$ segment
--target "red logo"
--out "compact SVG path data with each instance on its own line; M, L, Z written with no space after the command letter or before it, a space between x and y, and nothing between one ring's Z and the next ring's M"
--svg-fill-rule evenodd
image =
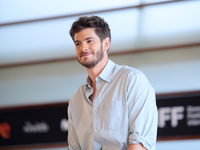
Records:
M10 134L11 128L9 124L5 122L4 123L0 123L0 133L1 137L5 139L9 139L11 135Z

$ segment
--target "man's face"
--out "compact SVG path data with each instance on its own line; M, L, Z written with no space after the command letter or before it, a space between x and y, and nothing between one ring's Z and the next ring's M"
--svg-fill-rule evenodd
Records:
M74 35L74 40L76 48L77 58L80 64L87 68L91 68L95 66L104 58L104 53L103 46L101 42L99 37L96 34L94 29L92 28L88 28L79 32Z

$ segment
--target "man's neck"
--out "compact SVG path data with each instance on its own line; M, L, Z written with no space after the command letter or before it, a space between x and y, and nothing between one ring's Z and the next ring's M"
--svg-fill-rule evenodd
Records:
M103 60L96 65L96 66L92 68L88 68L86 69L91 80L91 85L93 89L93 92L91 96L90 97L91 102L93 102L93 100L96 94L96 77L99 76L100 73L102 72L106 65L108 61L108 59L104 59L106 60Z
M106 60L102 60L102 62L100 62L95 66L91 68L86 68L88 74L90 78L94 85L94 82L96 85L96 80L95 80L97 76L100 76L98 75L102 72L106 65L108 61L108 59Z

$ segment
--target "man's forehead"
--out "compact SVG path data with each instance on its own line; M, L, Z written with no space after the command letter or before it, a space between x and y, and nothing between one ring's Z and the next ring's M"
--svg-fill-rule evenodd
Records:
M85 40L86 39L91 39L91 38L95 39L99 37L97 36L94 29L92 28L86 28L88 29L84 29L76 33L75 33L74 37L74 41Z

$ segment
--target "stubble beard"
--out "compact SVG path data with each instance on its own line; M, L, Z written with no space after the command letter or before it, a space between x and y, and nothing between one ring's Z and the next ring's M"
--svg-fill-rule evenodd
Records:
M83 66L87 68L92 68L98 64L103 58L104 56L103 47L101 44L101 48L96 52L96 57L91 60L92 61L87 61L88 58L85 58L85 60L81 61L77 58L78 62Z

